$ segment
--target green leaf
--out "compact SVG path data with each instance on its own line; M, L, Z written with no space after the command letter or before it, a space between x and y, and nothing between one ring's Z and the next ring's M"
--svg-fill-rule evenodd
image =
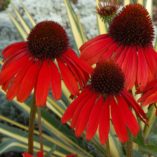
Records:
M75 12L74 11L72 7L70 2L68 1L70 0L64 0L65 5L66 7L69 20L71 27L72 32L75 40L76 46L77 44L77 49L79 49L82 44L86 41L86 37L84 33L84 31L81 24L79 19Z

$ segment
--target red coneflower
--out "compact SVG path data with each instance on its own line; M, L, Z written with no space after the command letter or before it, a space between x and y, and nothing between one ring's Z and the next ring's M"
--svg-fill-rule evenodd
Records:
M5 48L2 54L4 58L4 64L1 71L0 76L0 83L5 91L7 92L7 98L10 100L17 96L17 99L21 102L25 101L30 94L33 88L35 93L36 105L39 106L45 105L49 89L51 88L54 98L59 99L61 96L61 78L73 96L74 95L78 94L79 86L83 87L88 79L88 73L91 73L92 69L81 60L77 56L73 50L69 47L68 38L66 33L64 29L60 25L55 22L51 21L45 21L36 25L29 34L26 42L20 42L12 44Z
M36 157L44 157L43 152L39 151L41 152L37 152ZM23 152L23 157L32 157L34 156L26 152L24 154Z
M119 7L117 1L115 0L99 0L98 7L96 8L97 12L100 16L101 18L110 22L111 18L115 15Z
M155 103L157 102L157 79L155 80L154 80L151 82L147 84L147 85L142 92L143 94L139 100L137 101L140 102L142 103L142 105L146 105L150 104Z
M130 109L133 108L138 116L146 123L146 115L140 107L133 98L131 94L127 92L124 88L124 76L120 68L116 64L111 61L106 62L97 64L91 77L91 82L82 92L70 105L65 112L62 118L62 123L66 123L69 120L71 120L71 127L75 129L76 136L80 136L85 129L86 131L86 137L89 141L94 135L98 128L99 132L99 135L101 143L104 144L108 138L109 131L110 127L110 119L111 119L116 132L121 142L126 142L128 139L128 128L133 135L136 136L139 130L139 126L136 119Z
M126 77L126 88L128 89L132 88L135 84L142 88L150 81L153 79L156 73L157 61L155 50L153 48L152 43L154 32L151 20L147 11L144 7L139 4L128 4L113 20L109 28L109 33L107 34L100 35L93 39L85 43L80 49L81 53L81 57L90 64L95 64L100 60L104 60L110 58L114 59L119 66L120 66Z

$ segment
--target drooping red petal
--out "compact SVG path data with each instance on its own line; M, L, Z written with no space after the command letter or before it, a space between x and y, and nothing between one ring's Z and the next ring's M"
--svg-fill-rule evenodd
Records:
M84 105L83 109L82 109L77 121L75 133L75 134L78 138L82 133L86 127L87 124L89 119L89 116L94 105L95 105L95 100L96 102L97 95L93 93L93 95Z
M65 84L71 93L73 95L77 95L79 90L78 87L77 81L76 80L69 69L68 68L60 59L57 59L58 63L61 73L62 78Z
M154 92L150 95L146 97L145 98L142 103L143 106L146 105L150 104L155 103L157 102L157 91ZM141 100L142 100L142 99L141 98Z
M68 67L73 74L76 79L79 83L80 87L86 86L85 85L88 79L85 78L88 78L88 75L85 75L85 73L83 73L83 71L71 61L70 60L65 58L66 57L62 57L63 61L64 59L65 61L66 62Z
M143 92L147 91L151 91L151 89L156 88L157 90L157 79L156 79L152 81L147 84L146 86L143 90Z
M153 87L155 88L152 88L148 90L145 92L144 93L141 97L141 98L138 99L138 102L143 102L150 96L154 94L157 90L157 87ZM141 104L145 105L143 103ZM148 83L148 85L149 85L149 84ZM146 104L146 103L145 102L145 104Z
M100 115L99 122L99 136L101 144L107 143L105 142L107 141L110 128L110 113L109 109L110 103L110 97L108 97L103 105Z
M24 152L23 155L23 157L34 157L32 155L26 152Z
M3 63L2 70L3 70L13 65L16 61L21 59L22 57L27 56L30 58L31 58L31 55L28 53L27 52L25 49L20 49L20 51L19 49L15 55L13 55L5 60L4 61L4 65Z
M74 100L68 107L63 116L61 121L63 122L61 123L65 123L72 118L74 114L76 109L77 109L77 104L78 104L83 101L82 100L84 97L84 95L85 97L87 93L87 96L90 92L88 88L85 88L82 92L77 98L77 99Z
M20 84L19 91L18 89L17 97L18 101L22 102L26 100L29 95L30 95L32 90L35 85L37 78L39 70L40 65L38 61L37 63L32 63L27 71L24 76Z
M117 52L115 56L115 60L117 64L121 67L123 62L126 55L126 53L128 49L128 47L119 46L119 48L115 51Z
M134 109L136 113L139 117L144 123L147 123L147 119L146 115L142 109L137 103L132 96L132 95L125 90L124 91L123 89L122 94L128 104Z
M104 60L108 59L115 53L118 46L117 43L113 42L115 43L111 43L113 44L106 50L104 50L104 53L100 56L100 60L104 61Z
M156 69L157 65L157 54L154 50L153 47L147 47L149 48L145 48L144 53L145 56L148 64L149 66L149 68L153 75L155 76L156 72L157 73Z
M80 58L78 58L74 51L72 49L68 49L63 55L65 55L66 58L71 60L84 71L88 73L89 74L91 74L93 71L92 67L89 66L85 61Z
M38 76L37 78L37 82L35 90L35 94L36 104L38 106L44 106L46 105L47 95L48 97L48 93L50 86L51 80L50 69L51 71L50 67L48 59L47 61L46 59L43 63Z
M126 88L129 89L130 89L134 86L136 79L136 74L137 64L137 60L136 49L133 47L131 47L127 49L125 57L122 63L121 67L125 75L126 80L125 85L126 83Z
M119 95L119 96L116 97L118 102L118 106L117 104L118 107L124 122L125 122L126 125L130 130L133 135L136 136L139 131L139 126L136 119L135 118L131 111L128 107L127 103L126 102L123 98L123 97Z
M91 140L91 137L92 139L98 127L98 123L100 118L100 114L102 109L103 103L103 99L104 98L100 97L95 104L90 114L88 124L87 122L86 137L87 140Z
M30 67L32 64L32 60L28 60L26 63L22 63L25 65L21 71L19 71L13 80L12 82L11 80L11 84L7 92L7 95L6 96L8 100L12 100L17 94L18 91L21 84L18 82L21 82L25 75L27 71Z
M0 84L2 84L9 80L19 71L21 70L19 69L22 69L24 65L23 63L26 63L28 60L29 59L27 55L23 56L19 59L17 60L16 60L9 65L11 66L9 66L3 70L2 71L0 74Z
M87 47L86 45L85 47L86 43L80 48L81 54L80 58L81 57L84 60L91 64L97 63L98 59L100 58L101 52L104 52L102 51L106 48L106 44L111 44L109 43L113 42L112 38L104 36L106 37L104 39L103 37L100 41L99 38L96 42L96 40L90 43L90 45L89 43ZM93 63L89 60L94 60L95 62Z
M103 61L109 58L113 53L114 52L110 52L106 51L114 44L114 41L110 38L105 38L107 39L103 41L103 45L102 45L103 47L99 49L95 50L96 51L91 53L90 51L92 51L95 49L88 51L90 52L89 56L88 56L81 57L83 56L79 57L90 65L95 64L99 62ZM97 45L96 46L97 48Z
M75 73L79 75L78 76L82 82L86 85L87 81L88 81L89 75L88 76L89 73L84 70L83 65L82 68L80 67L81 63L80 64L76 64L76 62L74 62L72 58L69 57L68 59L66 56L61 57L63 58L63 61L64 59L68 66L71 66L72 69L74 69ZM89 72L91 72L90 70ZM91 70L91 67L90 68Z
M91 44L98 42L107 38L108 38L108 35L106 34L103 34L99 35L94 38L89 40L83 44L80 48L81 53L83 51L85 51L83 50L91 46Z
M60 98L62 93L61 88L61 77L57 67L56 66L53 62L50 62L50 70L51 82L52 92L55 99L59 99Z
M18 50L19 51L21 49L26 47L27 45L27 43L25 42L17 42L19 43L15 43L11 44L5 48L2 52L3 58L6 59L11 56L16 54Z
M119 109L117 105L119 105L115 102L114 98L111 98L111 110L112 122L113 124L118 137L119 137L120 141L122 142L126 142L128 139L128 133L126 128L125 125L123 118L121 116Z
M44 157L44 155L43 151L39 151L38 153L37 151L37 157Z
M78 121L78 118L81 112L81 111L86 103L92 96L92 92L88 92L87 94L86 92L86 96L85 94L83 98L82 96L80 103L78 103L74 112L73 115L71 123L71 127L74 128L75 128Z
M138 48L138 65L137 69L138 67L137 72L137 82L139 86L142 86L140 88L146 87L144 86L147 84L148 76L148 67L145 56L144 57L144 53L142 49L143 48Z

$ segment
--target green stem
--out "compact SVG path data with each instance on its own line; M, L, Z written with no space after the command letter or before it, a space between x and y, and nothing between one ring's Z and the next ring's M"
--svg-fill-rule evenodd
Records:
M109 138L106 142L106 155L107 157L111 157L110 147Z
M133 148L132 138L131 136L129 140L126 144L126 157L133 157L133 150L132 152Z
M39 135L40 147L40 151L43 151L43 145L42 132L42 126L41 117L41 113L40 108L37 108L38 114L38 121Z
M149 116L148 126L146 123L145 125L143 133L144 131L144 139L146 139L147 138L149 134L156 119L156 107L154 104L151 109L150 118Z
M35 100L33 97L33 101L31 105L31 106L30 110L31 109L29 121L29 127L28 142L28 153L33 155L33 141L34 127L35 116L37 108L35 104Z

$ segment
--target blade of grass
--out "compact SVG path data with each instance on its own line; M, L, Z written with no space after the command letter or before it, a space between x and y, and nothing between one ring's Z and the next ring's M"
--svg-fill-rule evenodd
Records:
M74 147L78 150L77 154L86 154L87 157L89 156L89 157L93 156L91 155L78 145L70 139L65 135L63 134L65 133L61 132L57 129L49 122L47 121L43 118L42 117L42 122L45 126L50 131L54 134L57 136L55 137L57 137L63 141L68 145L70 145ZM29 106L24 103L19 103L16 99L12 100L21 108L28 113L30 113L30 109ZM0 91L5 94L3 90ZM37 114L36 116L36 121L37 119Z
M86 40L86 38L83 32L83 28L81 26L79 19L76 15L75 12L74 12L72 7L69 1L68 0L64 0L64 1L66 8L69 20L71 27L71 28L75 41L76 44L78 49L79 49L79 48Z
M23 18L20 14L15 5L12 4L12 6L14 10L15 14L17 17L21 25L24 29L27 34L31 33L30 32L30 28L29 27Z
M11 14L12 13L8 13L9 16L12 22L15 26L16 28L19 32L23 40L26 40L27 36L27 34L20 25L17 21Z
M25 13L33 27L37 24L36 23L33 18L30 14L27 9L24 5L22 1L23 0L20 0L21 5L22 3L22 8L24 9Z

